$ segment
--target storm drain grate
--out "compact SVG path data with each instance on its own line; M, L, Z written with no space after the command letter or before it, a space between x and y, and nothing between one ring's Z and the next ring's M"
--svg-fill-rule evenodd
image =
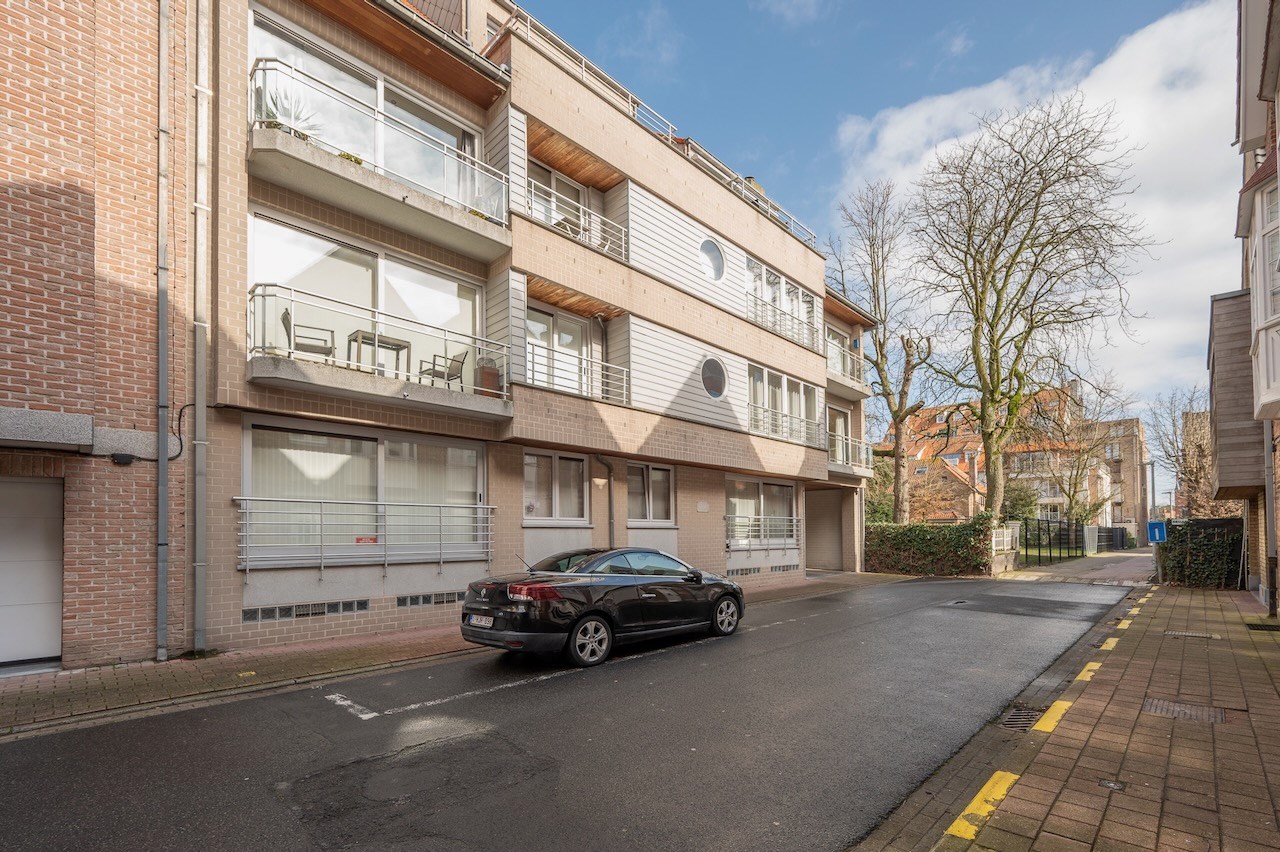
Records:
M1250 623L1246 625L1249 630L1275 632L1280 632L1280 624L1270 624Z
M1167 636L1189 638L1201 638L1219 640L1222 638L1219 634L1205 632L1189 631L1166 630L1163 635Z
M1043 710L1016 708L1009 711L1001 721L1000 726L1004 728L1021 732L1029 732L1043 714Z
M1146 698L1143 703L1142 711L1149 714L1170 718L1175 718L1216 723L1226 721L1225 709L1211 706L1181 703L1160 699Z

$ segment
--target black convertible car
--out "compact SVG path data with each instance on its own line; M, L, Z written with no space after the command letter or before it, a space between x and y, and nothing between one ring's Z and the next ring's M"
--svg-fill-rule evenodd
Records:
M730 635L736 630L744 609L742 590L735 582L696 570L673 556L647 548L576 549L550 556L521 573L486 578L469 584L462 611L461 636L471 642L513 651L564 652L575 665L590 666L604 662L616 643L706 629L717 635Z

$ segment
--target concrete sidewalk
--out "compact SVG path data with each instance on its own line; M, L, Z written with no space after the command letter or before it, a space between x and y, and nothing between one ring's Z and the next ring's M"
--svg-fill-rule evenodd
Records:
M998 576L1003 580L1073 582L1111 585L1144 586L1152 582L1155 570L1152 548L1137 549L1095 554L1071 559L1057 563L1038 566L1034 564L1024 566Z
M1129 607L1087 639L1076 676L1028 732L1019 733L991 724L974 739L987 738L992 761L961 751L968 765L981 764L982 772L967 775L945 768L925 785L935 797L955 804L930 809L911 799L860 845L867 849L1122 850L1155 849L1238 850L1280 850L1280 632L1249 630L1248 623L1266 623L1264 609L1249 593L1159 587L1130 594ZM1006 740L1000 746L991 745L994 730ZM947 778L962 780L965 790L953 789Z
M358 673L408 665L453 654L490 652L462 640L457 625L233 651L199 658L178 658L161 663L141 662L63 671L0 677L0 738L81 722L94 722L249 693ZM909 579L893 575L838 573L814 574L804 580L747 591L747 609L765 602L834 593L854 587Z

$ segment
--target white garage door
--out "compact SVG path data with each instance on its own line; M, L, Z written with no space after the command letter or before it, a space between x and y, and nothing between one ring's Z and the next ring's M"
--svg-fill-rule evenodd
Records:
M63 519L63 487L60 479L33 479L0 477L0 663L57 657L61 655Z
M843 490L805 490L806 568L835 571L845 569L842 563L841 532L841 503Z

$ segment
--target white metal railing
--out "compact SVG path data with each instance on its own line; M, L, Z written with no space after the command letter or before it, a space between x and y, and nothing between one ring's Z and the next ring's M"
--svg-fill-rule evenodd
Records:
M779 547L798 546L802 522L798 517L724 515L726 530L726 544L729 549L767 549Z
M761 326L776 332L798 344L815 351L822 352L822 330L815 325L799 318L752 292L747 292L748 319Z
M538 343L527 342L526 374L529 384L622 405L630 404L629 370L622 367L571 353L561 352Z
M749 431L818 448L826 448L826 431L818 421L783 413L760 405L749 404Z
M866 468L872 468L872 448L870 444L863 440L833 433L828 433L829 458L832 463L847 466Z
M275 498L235 497L239 518L238 546L239 566L242 570L289 567L327 568L336 566L491 560L493 539L493 506L477 504L463 505L279 499Z
M483 396L502 398L509 397L509 345L437 327L364 306L273 283L258 283L250 289L248 308L249 355L276 355L298 360L308 360Z
M449 146L368 103L276 58L261 58L255 61L251 74L252 125L285 130L299 138L319 145L347 159L496 222L506 224L508 213L508 176L467 154Z
M518 7L506 26L561 69L574 76L606 101L669 145L745 201L751 204L798 239L813 248L817 248L817 235L784 209L769 199L757 185L735 172L693 140L678 135L676 126L638 98L549 29Z
M530 216L563 232L579 242L598 249L622 262L627 262L628 254L627 232L623 226L606 218L575 201L530 178L528 182L528 197L526 211Z
M866 360L858 350L848 348L828 339L826 343L826 352L829 371L857 384L866 384Z

